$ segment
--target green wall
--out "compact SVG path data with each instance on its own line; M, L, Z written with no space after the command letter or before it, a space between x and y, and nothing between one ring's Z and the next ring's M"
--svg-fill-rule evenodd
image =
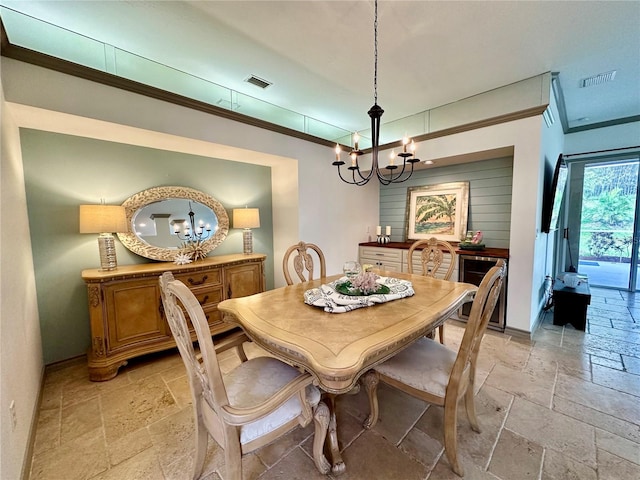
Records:
M467 231L482 231L484 235L484 242L488 247L509 248L510 244L511 212L513 173L513 156L474 162L433 168L416 171L410 179L404 183L381 186L380 193L380 225L388 225L392 227L391 241L406 241L406 228L407 188L454 182L469 181L469 205Z
M273 288L273 249L271 169L266 167L85 138L26 129L20 129L26 193L42 336L44 360L46 364L84 354L90 344L90 333L86 289L81 277L81 270L99 267L97 235L79 234L78 209L79 204L119 204L135 193L156 186L185 186L205 192L221 202L231 219L231 209L247 206L260 208L261 227L253 231L255 252L267 254L266 270L267 288ZM242 235L240 230L230 229L227 239L209 255L218 255L242 252ZM115 238L119 265L151 262L130 252Z

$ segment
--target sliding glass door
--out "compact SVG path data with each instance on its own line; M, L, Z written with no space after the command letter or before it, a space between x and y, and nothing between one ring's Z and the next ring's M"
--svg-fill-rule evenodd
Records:
M581 203L579 213L579 251L578 272L589 276L590 285L630 290L636 290L638 274L639 217L638 194L639 162L636 158L621 160L604 160L585 162L580 165L584 170L581 202L574 202L573 213L571 202L569 206L569 216L576 215L576 203Z

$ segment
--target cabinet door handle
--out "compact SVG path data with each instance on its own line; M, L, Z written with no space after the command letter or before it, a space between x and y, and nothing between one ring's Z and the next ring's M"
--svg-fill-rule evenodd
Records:
M232 298L232 292L231 285L229 285L228 290L227 299Z
M200 305L204 305L207 301L209 297L208 295L204 295L206 296L201 300L203 301L199 301Z
M209 276L205 275L204 276L201 281L196 281L191 278L188 278L188 283L193 286L200 285L204 284Z

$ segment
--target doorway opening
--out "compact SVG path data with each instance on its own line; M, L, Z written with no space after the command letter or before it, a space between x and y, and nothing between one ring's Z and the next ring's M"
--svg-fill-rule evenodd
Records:
M638 191L640 168L640 160L637 156L630 159L602 159L575 163L571 165L573 170L571 177L574 184L568 207L568 222L569 230L580 234L574 235L570 246L578 251L578 273L587 275L592 286L603 287L634 291L638 288L638 279L639 200Z

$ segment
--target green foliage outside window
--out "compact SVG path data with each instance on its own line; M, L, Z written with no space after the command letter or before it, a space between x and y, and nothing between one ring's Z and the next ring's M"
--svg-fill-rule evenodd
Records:
M582 212L580 248L580 258L596 258L621 261L629 260L631 251L638 171L638 163L629 163L598 167L589 167L585 169Z

